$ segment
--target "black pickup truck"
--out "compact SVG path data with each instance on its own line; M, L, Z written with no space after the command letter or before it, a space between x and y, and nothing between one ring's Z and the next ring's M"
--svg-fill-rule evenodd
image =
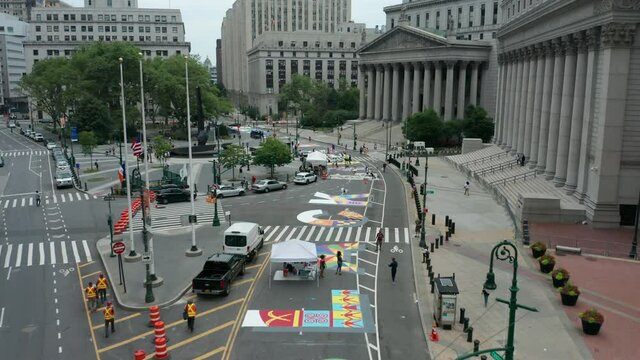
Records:
M232 281L239 275L244 275L245 267L246 256L226 254L218 253L213 255L208 258L202 270L192 281L192 292L198 294L209 294L216 295L221 294L226 296L230 293Z

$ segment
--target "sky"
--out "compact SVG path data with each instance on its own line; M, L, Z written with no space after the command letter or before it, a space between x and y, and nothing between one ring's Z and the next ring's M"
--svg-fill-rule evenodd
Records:
M200 55L203 60L208 56L215 65L215 42L220 36L222 21L227 10L231 7L235 0L139 0L139 8L180 8L185 25L187 41L191 42L191 53ZM382 9L386 6L400 4L403 0L352 0L352 17L355 22L367 24L367 28L385 24L385 15ZM83 6L84 0L64 0L69 4L75 6Z

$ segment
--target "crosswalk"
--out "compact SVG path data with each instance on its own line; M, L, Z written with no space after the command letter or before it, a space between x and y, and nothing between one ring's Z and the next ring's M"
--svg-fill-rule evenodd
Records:
M76 263L93 261L88 242L87 240L71 240L73 241L45 242L21 244L0 244L0 267L6 268L13 267L15 268L48 265Z
M67 193L58 193L54 195L45 195L42 199L43 204L59 204L90 200L98 198L96 196L78 192L69 192ZM36 206L35 198L35 194L33 195L18 197L9 197L0 199L0 208L8 209L11 208L27 207Z
M180 202L178 203L172 203L165 205L159 205L151 210L152 220L152 225L154 230L167 230L185 228L184 221L188 220L184 218L191 214L191 207L190 202ZM211 224L214 217L214 204L206 202L206 196L196 198L195 205L195 212L198 224ZM141 231L143 227L141 219L142 214L139 210L133 221L133 231ZM225 222L225 217L223 208L219 201L218 206L218 216L221 223Z
M8 151L4 151L0 154L4 157L16 157L29 156L33 155L34 156L40 156L49 155L49 151L45 149L41 150L22 150Z
M337 228L333 227L311 226L292 226L285 225L281 226L265 226L265 242L278 242L296 239L313 242L323 242L327 243L332 242L348 243L365 242L369 242L374 243L376 235L380 228L378 227L341 227ZM408 244L412 241L409 228L397 228L383 227L384 243Z

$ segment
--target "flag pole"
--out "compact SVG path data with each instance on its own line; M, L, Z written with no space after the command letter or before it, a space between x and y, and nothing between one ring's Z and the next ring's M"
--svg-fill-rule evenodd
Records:
M189 168L188 179L190 192L191 212L191 217L195 219L195 207L194 200L195 191L193 173L192 148L190 109L189 86L188 67L189 59L188 55L185 55L185 70L186 92L187 123L188 152L189 158ZM191 235L192 239L191 246L186 252L186 256L193 257L202 255L203 250L198 248L196 243L195 224L192 219L190 222L191 228Z

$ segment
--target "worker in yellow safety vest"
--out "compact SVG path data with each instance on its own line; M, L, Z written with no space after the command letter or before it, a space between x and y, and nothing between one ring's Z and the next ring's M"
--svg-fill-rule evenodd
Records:
M106 277L101 273L100 272L97 282L96 281L97 287L98 296L100 303L100 305L103 305L106 300L107 294L108 283Z
M88 285L85 289L86 296L88 303L88 308L94 312L97 308L97 297L96 288L91 281Z
M194 331L194 327L196 312L197 311L196 306L193 302L192 300L189 300L184 309L183 318L188 321L187 322L188 328L192 333Z
M109 324L111 324L111 333L115 332L115 325L114 327L115 319L115 311L113 307L111 302L109 301L106 306L103 312L104 312L105 326L105 337L109 338Z

